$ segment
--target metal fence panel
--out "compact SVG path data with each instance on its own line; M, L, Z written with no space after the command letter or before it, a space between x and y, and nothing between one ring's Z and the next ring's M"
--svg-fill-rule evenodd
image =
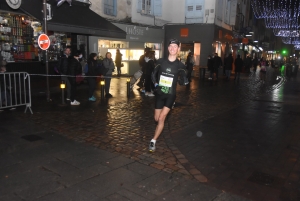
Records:
M31 109L31 93L30 76L28 73L24 72L15 72L11 73L0 73L0 109L17 107L20 106L27 106L24 112L25 114L28 108L32 114L33 113Z

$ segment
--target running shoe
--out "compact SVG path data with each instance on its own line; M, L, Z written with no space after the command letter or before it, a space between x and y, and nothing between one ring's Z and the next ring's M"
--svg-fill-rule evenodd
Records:
M156 148L155 149L155 145L154 142L150 142L149 147L149 152L154 152Z

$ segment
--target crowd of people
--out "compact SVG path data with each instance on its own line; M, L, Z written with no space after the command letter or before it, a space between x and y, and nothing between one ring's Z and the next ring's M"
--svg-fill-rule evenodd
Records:
M121 74L122 60L122 54L117 49L115 63L112 58L112 54L109 52L107 52L104 59L99 60L96 53L91 53L88 58L86 63L87 67L87 71L85 73L88 83L89 88L88 95L88 101L92 101L92 102L96 101L94 94L96 87L97 77L104 76L105 84L105 98L110 98L113 96L109 93L110 89L110 86L112 74L117 66L118 72L118 76L122 75ZM82 57L82 53L79 51L77 51L73 54L71 54L71 49L67 47L64 50L64 54L60 58L58 64L58 70L61 75L61 79L66 85L66 92L67 96L66 100L70 101L70 105L80 105L80 102L76 100L76 87L77 85L76 80L76 76L81 75L83 67L80 60Z
M240 79L240 73L244 71L246 73L250 73L250 69L252 68L254 73L255 71L256 73L258 65L260 68L260 79L264 82L266 78L267 66L270 66L275 67L275 64L273 60L268 61L263 57L259 60L258 57L251 58L249 54L247 55L245 59L242 59L240 55L238 55L234 59L231 53L230 53L226 55L223 62L221 58L219 57L217 53L215 53L213 57L209 55L208 57L207 64L208 69L210 72L209 80L218 80L218 78L219 68L223 67L223 72L226 80L229 80L234 66L234 80L239 81Z

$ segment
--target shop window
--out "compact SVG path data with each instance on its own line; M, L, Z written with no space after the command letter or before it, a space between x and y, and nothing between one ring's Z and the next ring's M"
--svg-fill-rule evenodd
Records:
M104 3L104 12L106 15L117 16L117 0L105 0Z
M137 11L139 13L146 15L162 16L162 0L138 0Z

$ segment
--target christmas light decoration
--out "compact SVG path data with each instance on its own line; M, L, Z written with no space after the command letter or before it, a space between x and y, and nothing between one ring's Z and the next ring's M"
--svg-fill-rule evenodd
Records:
M298 37L283 37L282 40L283 43L288 44L296 45L300 45L300 38Z

